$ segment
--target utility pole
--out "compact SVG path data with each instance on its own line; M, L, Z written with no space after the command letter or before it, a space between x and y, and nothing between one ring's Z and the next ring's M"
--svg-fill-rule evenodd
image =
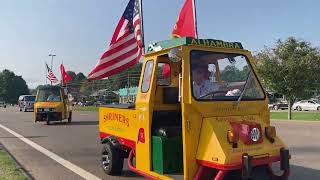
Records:
M50 57L51 55L51 71L53 67L53 58L57 55L53 54L49 54Z

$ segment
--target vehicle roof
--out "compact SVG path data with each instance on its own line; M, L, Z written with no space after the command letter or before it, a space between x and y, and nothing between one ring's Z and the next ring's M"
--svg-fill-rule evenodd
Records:
M147 49L147 53L150 53L163 50L172 48L180 46L186 46L191 45L196 46L207 47L220 48L239 49L243 49L243 47L241 43L239 42L228 42L220 40L212 39L195 39L191 37L185 37L181 38L176 38L169 40L162 41L150 44Z
M55 86L47 85L49 86L44 86L39 88L39 90L43 90L54 89L61 89L63 88L59 86Z

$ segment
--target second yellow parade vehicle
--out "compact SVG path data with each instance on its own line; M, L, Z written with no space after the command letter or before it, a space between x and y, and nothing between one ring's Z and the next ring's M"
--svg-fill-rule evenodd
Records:
M257 180L270 179L287 179L289 174L289 162L290 156L288 148L277 135L275 127L270 125L270 119L267 96L258 78L254 60L250 52L244 49L241 43L209 39L195 39L187 37L158 42L150 45L147 52L144 56L143 66L135 104L102 106L99 110L99 129L102 146L102 167L108 175L121 175L124 159L128 159L128 165L131 170L149 179L181 179L190 180L217 179L253 179ZM273 173L272 163L280 163L280 173ZM162 73L164 68L169 69L167 74Z
M48 125L53 121L61 121L65 119L67 119L69 123L71 122L72 118L72 108L67 95L67 91L65 87L48 85L38 89L36 97L34 106L34 110L35 122L40 121L45 121Z

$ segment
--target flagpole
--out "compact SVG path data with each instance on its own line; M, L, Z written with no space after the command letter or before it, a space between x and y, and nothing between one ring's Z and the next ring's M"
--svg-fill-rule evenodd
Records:
M196 8L196 4L195 0L193 0L194 9L195 19L195 24L196 36L197 40L198 38L198 32L197 19L197 15L196 11L197 13Z
M64 85L63 78L61 70L61 66L60 67L61 80L61 85L63 88ZM63 59L61 63L63 66Z
M47 84L48 74L46 73L48 73L46 61L45 63L46 75L46 86Z
M143 11L142 0L139 0L139 12L141 17L140 20L141 31L142 37L142 44L143 54L145 54L145 46L144 37L144 33L143 18Z

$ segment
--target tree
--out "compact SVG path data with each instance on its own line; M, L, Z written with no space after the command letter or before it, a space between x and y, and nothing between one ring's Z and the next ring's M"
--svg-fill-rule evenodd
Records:
M278 40L276 43L276 47L272 49L266 48L256 55L257 61L257 69L266 86L275 91L284 95L288 103L289 108L288 113L288 119L291 119L291 111L293 103L299 98L304 99L310 98L316 90L320 88L320 60L319 49L313 47L309 42L298 40L295 38L291 37L284 41Z
M67 71L67 74L73 79L75 79L76 75L77 74L73 71Z
M8 103L13 103L11 104L17 103L18 97L21 95L30 93L27 85L24 79L20 76L15 75L14 73L6 69L0 73L0 99L2 99Z

